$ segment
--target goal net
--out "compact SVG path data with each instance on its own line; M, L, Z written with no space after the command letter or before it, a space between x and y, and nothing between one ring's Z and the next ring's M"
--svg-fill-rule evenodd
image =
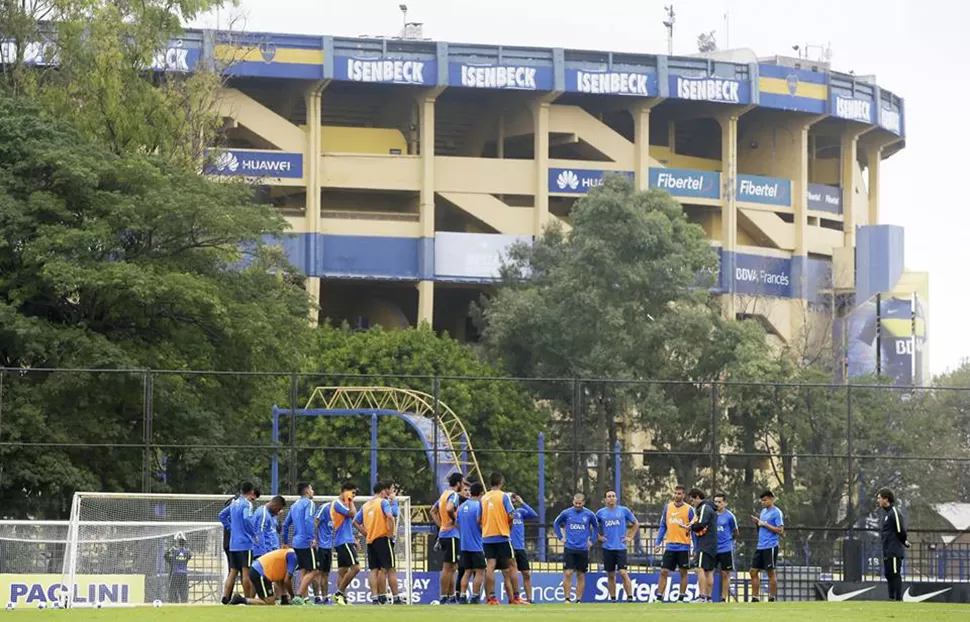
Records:
M64 606L137 605L159 601L164 603L186 601L191 604L219 604L228 572L228 562L224 548L224 530L217 515L233 497L226 495L190 495L99 493L75 493L64 546L61 588ZM412 585L411 510L409 497L398 497L399 509L395 554L400 595L410 602ZM345 592L351 602L367 602L370 597L367 570L366 542L355 532L358 542L361 571ZM184 547L190 554L187 565L179 576L175 574L172 562L177 536L184 539ZM277 531L281 530L288 509L298 498L286 496L287 506L278 516ZM335 559L329 579L329 594L336 591L337 569ZM314 496L315 509L338 498L333 496ZM358 510L372 497L357 496L354 504ZM265 495L254 503L254 511L271 499ZM238 580L234 590L241 592L241 584ZM298 586L299 572L293 582Z

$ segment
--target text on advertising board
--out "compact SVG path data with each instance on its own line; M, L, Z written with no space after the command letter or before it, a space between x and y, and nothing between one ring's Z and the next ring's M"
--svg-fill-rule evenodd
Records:
M677 98L700 101L709 101L729 103L742 103L741 81L722 78L696 78L680 76L670 76L673 82L672 89Z
M737 182L737 200L746 202L790 206L790 180L750 175L738 175Z
M650 90L651 75L644 73L609 71L599 71L567 70L567 82L571 90L582 93L593 94L607 94L637 96L645 97L651 95Z
M77 575L73 591L73 600L77 603L144 604L145 588L145 577L141 575ZM7 598L6 602L17 604L33 604L60 601L67 593L68 588L62 585L62 575L52 574L22 575L18 574L0 574L0 590Z
M651 168L649 172L650 187L664 190L673 196L682 197L716 199L720 198L720 176L717 172L693 170L662 168Z
M206 166L204 173L214 175L256 177L270 177L294 179L303 178L303 155L298 153L238 150L221 150L212 162Z
M809 209L828 212L838 214L842 213L841 204L841 188L820 184L809 184L807 192L807 201Z
M841 118L866 123L872 123L872 102L865 100L836 95L834 105L834 114Z
M435 63L412 60L371 59L340 57L335 57L335 79L360 82L406 84L415 84L419 85L428 84L433 80L433 76L428 74L433 70Z
M901 120L901 116L899 112L883 105L880 109L880 125L884 128L897 135L901 135L902 131Z
M612 174L624 176L633 179L633 171L612 171L608 170L555 168L551 167L548 175L549 191L556 193L584 194L593 188L603 185L606 176Z
M544 68L521 65L500 65L454 64L450 67L449 81L451 85L474 88L521 90L547 90L552 88L552 75L551 68Z

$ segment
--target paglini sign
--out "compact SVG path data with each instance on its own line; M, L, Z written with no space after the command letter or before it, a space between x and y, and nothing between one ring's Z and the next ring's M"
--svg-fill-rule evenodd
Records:
M77 575L73 591L73 602L80 604L90 603L117 604L143 604L145 600L145 577L141 575ZM34 605L61 601L67 594L67 588L62 584L63 576L55 574L0 574L0 591L6 598L5 602L17 605Z

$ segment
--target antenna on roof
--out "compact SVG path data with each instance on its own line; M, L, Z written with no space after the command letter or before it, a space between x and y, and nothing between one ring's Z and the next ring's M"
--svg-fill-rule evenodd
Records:
M674 5L669 5L664 7L667 14L667 19L663 21L663 25L666 27L668 35L668 55L673 55L673 31L675 20Z

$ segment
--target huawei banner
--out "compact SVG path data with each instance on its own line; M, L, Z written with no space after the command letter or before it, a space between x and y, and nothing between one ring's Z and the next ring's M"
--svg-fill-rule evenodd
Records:
M863 582L859 583L843 582L834 583L830 582L816 583L816 593L819 600L834 602L850 601L883 601L888 600L887 584L883 582ZM970 583L943 583L917 582L915 583L904 583L903 602L970 603Z

